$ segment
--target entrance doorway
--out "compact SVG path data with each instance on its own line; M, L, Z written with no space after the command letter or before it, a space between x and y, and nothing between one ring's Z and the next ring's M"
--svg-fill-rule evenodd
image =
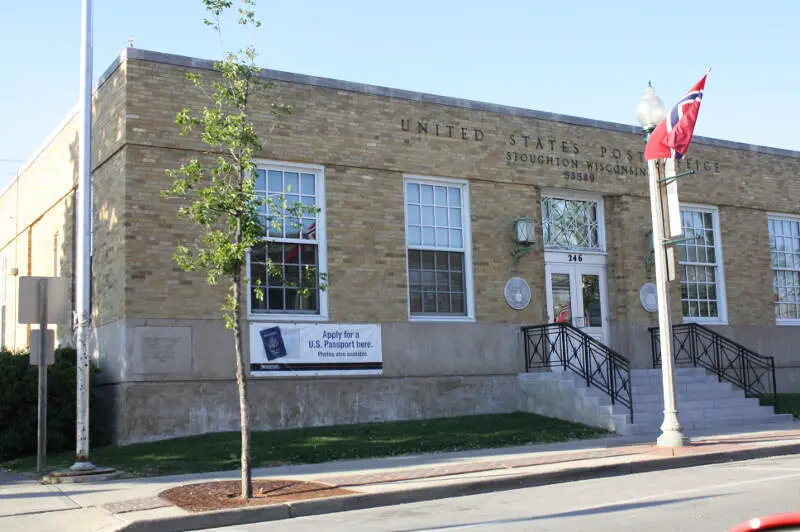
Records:
M543 192L542 201L542 220L545 255L546 290L548 319L550 323L567 323L581 330L607 346L610 342L607 289L607 263L604 224L604 212L602 198L574 191L567 194L562 191Z
M562 254L568 262L546 262L546 282L548 321L552 323L567 323L582 330L607 346L610 340L608 315L606 265L597 263L599 258L604 261L605 257L568 253Z

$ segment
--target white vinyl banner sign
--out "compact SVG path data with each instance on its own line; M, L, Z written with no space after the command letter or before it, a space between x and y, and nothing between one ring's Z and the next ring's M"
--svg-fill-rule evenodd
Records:
M375 324L308 324L250 323L251 374L267 376L362 375L378 375L382 373L381 327Z

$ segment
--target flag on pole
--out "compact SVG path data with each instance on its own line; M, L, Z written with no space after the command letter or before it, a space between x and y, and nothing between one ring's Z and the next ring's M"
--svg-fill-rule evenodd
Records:
M703 95L706 80L708 71L671 110L665 118L650 135L645 148L645 160L673 158L674 159L681 159L689 148Z

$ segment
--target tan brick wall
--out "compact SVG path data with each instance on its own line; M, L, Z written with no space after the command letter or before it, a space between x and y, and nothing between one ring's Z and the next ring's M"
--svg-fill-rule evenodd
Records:
M172 150L156 149L144 146L128 145L125 151L126 164L124 238L125 260L119 265L125 268L124 283L125 305L124 315L128 317L173 318L219 318L223 292L227 289L220 284L214 287L208 286L204 272L186 273L178 266L172 257L178 244L191 245L199 235L195 227L177 218L177 209L182 204L180 200L161 198L159 193L171 184L164 170L178 167L181 163L198 154Z
M94 208L94 244L92 260L93 290L92 304L93 320L97 326L114 321L124 316L125 292L125 240L126 226L125 198L127 188L125 180L126 172L127 150L123 149L116 152L93 172Z
M727 308L729 323L742 326L757 325L774 325L775 315L773 298L772 275L767 218L765 211L741 208L723 207L719 211L721 236L723 247L723 261L727 295Z
M650 219L649 202L644 198L629 196L614 196L605 198L606 226L606 239L608 246L608 281L609 303L612 322L622 324L651 322L652 318L639 304L639 289L644 283L653 281L652 268L646 264L645 259L650 254L650 246L647 234L650 229Z
M353 322L407 321L407 292L404 216L403 195L403 175L399 173L332 166L326 169L327 241L329 288L328 292L330 317L332 321Z
M530 254L521 257L515 268L511 254L515 247L513 239L513 220L523 216L529 216L535 221L537 229L541 228L540 202L541 198L539 188L527 185L499 183L475 179L470 182L473 264L476 306L476 320L483 322L531 324L546 321L545 277L542 246L539 237ZM511 276L520 276L527 281L531 289L531 304L522 311L513 310L506 304L504 294L505 283Z
M92 166L93 170L99 167L127 142L126 138L128 115L126 111L128 104L127 77L127 64L123 61L115 71L111 73L94 96L93 104Z
M650 214L640 135L506 114L397 99L315 86L277 82L271 96L294 105L293 116L277 120L264 111L264 102L256 102L254 117L265 144L263 156L267 159L320 164L326 166L331 320L405 320L407 313L402 200L402 175L411 174L469 179L471 190L473 261L477 319L481 321L530 323L545 320L544 268L541 247L521 260L518 273L532 284L533 304L521 313L506 308L501 289L511 272L511 222L516 216L531 215L541 227L538 190L544 187L584 190L605 196L611 317L618 322L653 325L655 317L642 310L637 292L643 283L654 280L653 270L643 262L649 251ZM712 203L721 207L730 322L752 323L764 309L740 311L733 308L743 299L769 299L771 288L762 281L769 275L766 230L766 209L797 213L795 176L800 172L800 159L706 145L696 142L682 166L697 169L697 175L682 179L680 194L683 202ZM198 108L203 102L198 91L183 78L187 68L134 60L128 62L129 104L128 140L155 148L149 154L154 164L131 164L131 168L145 167L152 191L165 186L154 182L164 168L175 165L184 152L175 149L201 150L196 138L179 137L174 122L175 113L183 106ZM189 295L205 290L166 264L174 246L151 241L140 267L142 247L128 259L132 270L143 269L146 277L164 269L170 293ZM563 167L509 161L524 156L577 159L580 173L588 175L588 163L594 164L594 181L565 179ZM756 244L732 225L742 216L762 232L760 272L735 262ZM146 184L138 184L139 202L152 219L142 228L158 225L162 234L175 234L173 211L148 204ZM671 284L673 319L680 321L680 282ZM206 315L216 304L178 310L186 317ZM634 169L639 175L614 174L617 162ZM146 304L141 310L167 317L170 304L157 310ZM156 235L143 231L132 239L154 239ZM428 134L417 133L418 121L427 123ZM367 261L368 251L378 249L380 258ZM474 141L475 129L481 130L484 140ZM148 301L154 289L141 288ZM361 220L383 220L370 226ZM748 214L734 214L746 206ZM447 125L455 126L452 139Z

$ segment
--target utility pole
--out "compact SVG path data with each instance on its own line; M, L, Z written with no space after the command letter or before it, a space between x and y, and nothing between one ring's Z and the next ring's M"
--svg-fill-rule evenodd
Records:
M91 146L92 116L92 0L82 0L80 70L80 102L79 171L77 209L76 278L77 379L76 460L71 469L77 471L89 471L95 468L89 459L89 415L90 359L88 349L88 339L91 323L90 290L91 277L90 270L92 225Z

